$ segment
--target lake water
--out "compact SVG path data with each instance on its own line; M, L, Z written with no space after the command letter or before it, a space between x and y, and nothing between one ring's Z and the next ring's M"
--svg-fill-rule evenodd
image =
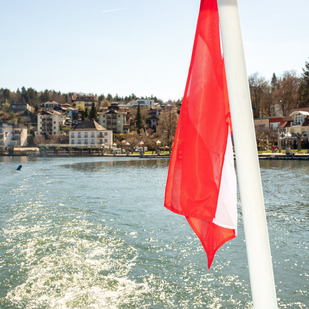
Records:
M0 308L203 308L252 308L251 295L241 213L239 206L239 236L218 249L212 268L208 271L206 256L199 241L184 218L165 209L163 203L168 164L168 159L94 158L52 158L0 157ZM309 161L260 161L278 300L280 308L309 308L308 292L309 270L308 263ZM21 171L15 171L19 164L23 165Z

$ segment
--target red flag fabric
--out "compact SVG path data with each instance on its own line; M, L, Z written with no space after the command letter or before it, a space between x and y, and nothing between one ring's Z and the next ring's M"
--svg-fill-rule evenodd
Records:
M172 152L170 162L165 195L165 207L176 213L184 215L192 228L199 238L206 252L208 259L208 268L210 268L216 251L223 244L236 236L237 216L236 179L234 168L233 152L231 138L231 125L223 55L221 50L219 22L217 0L201 0L200 8L190 67Z

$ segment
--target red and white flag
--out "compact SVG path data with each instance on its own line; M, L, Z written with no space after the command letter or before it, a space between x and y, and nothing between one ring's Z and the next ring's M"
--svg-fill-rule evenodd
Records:
M208 268L210 268L216 251L223 244L236 236L237 222L237 206L236 179L234 167L233 152L231 137L231 123L228 98L223 56L221 46L217 0L201 0L201 4L190 67L171 157L165 193L165 207L176 213L184 215L192 228L199 238L206 252L208 259Z

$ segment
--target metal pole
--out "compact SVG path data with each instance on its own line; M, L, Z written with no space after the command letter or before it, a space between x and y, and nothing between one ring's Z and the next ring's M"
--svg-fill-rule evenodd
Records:
M277 308L277 304L275 286L266 219L263 192L257 150L247 73L246 69L240 24L237 0L217 0L218 4L220 24L227 80L236 156L238 178L242 208L249 270L253 303L255 309L270 309Z

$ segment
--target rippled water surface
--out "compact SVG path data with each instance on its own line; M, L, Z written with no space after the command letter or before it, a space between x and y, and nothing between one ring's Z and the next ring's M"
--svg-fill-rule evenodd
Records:
M164 192L169 160L163 159L156 160L121 158L52 158L0 157L0 308L209 308L252 308L241 212L239 208L239 236L219 249L211 269L207 269L206 256L198 240L183 217L172 213L163 207ZM308 264L309 162L297 161L260 161L278 299L280 308L309 308L308 289L309 273ZM23 165L21 172L15 170L19 164Z

